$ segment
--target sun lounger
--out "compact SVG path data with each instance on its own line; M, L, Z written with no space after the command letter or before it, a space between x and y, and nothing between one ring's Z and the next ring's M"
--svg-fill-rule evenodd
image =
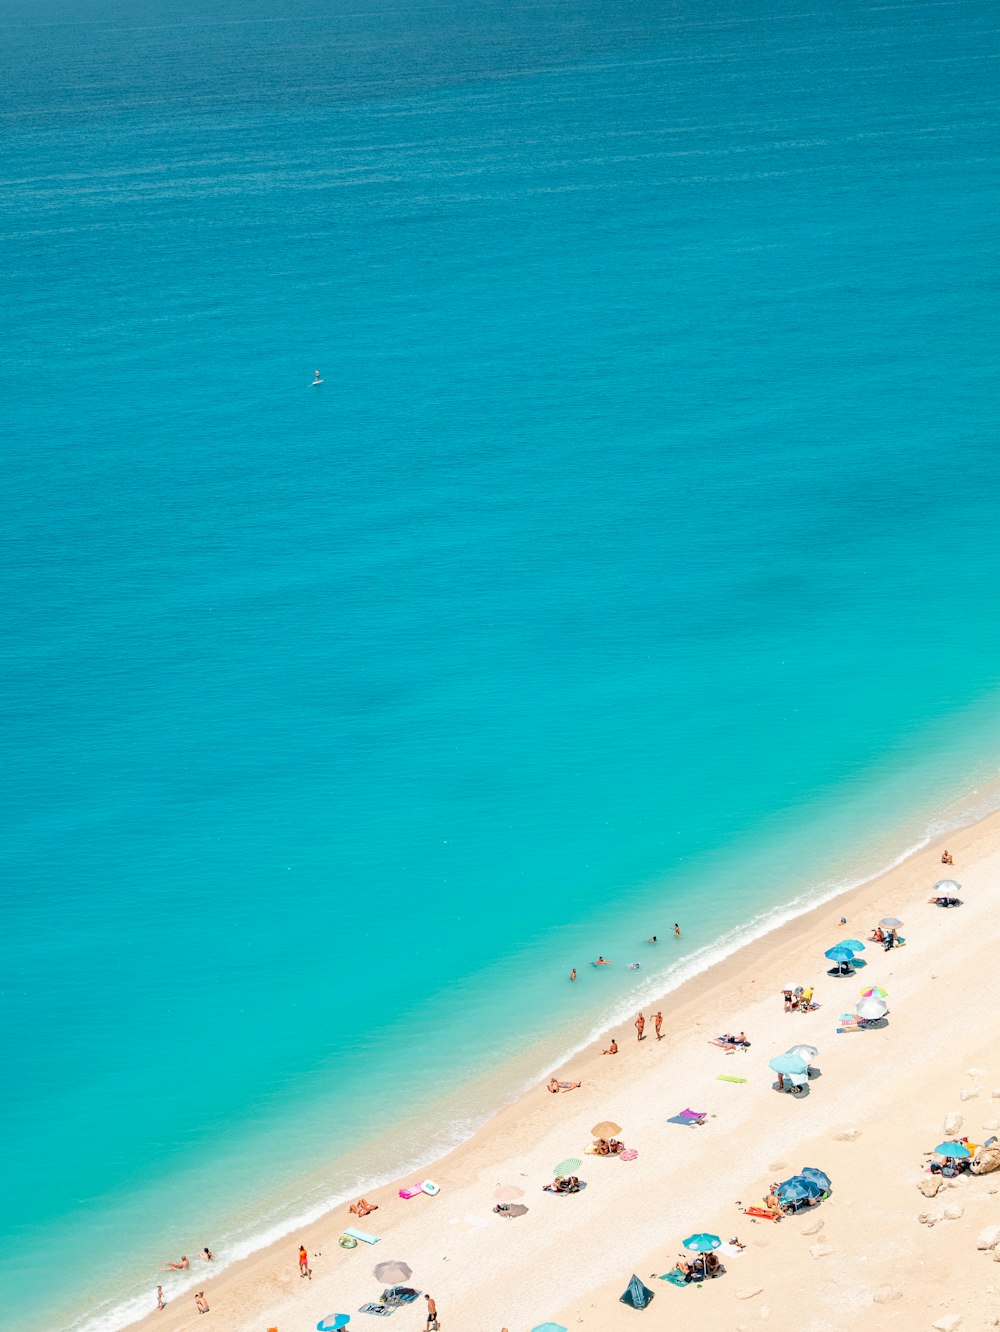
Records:
M374 1245L380 1241L380 1237L376 1236L353 1227L350 1227L345 1230L345 1234L367 1244Z
M742 1084L747 1082L747 1078L725 1075L717 1075L717 1080L728 1081L726 1082Z

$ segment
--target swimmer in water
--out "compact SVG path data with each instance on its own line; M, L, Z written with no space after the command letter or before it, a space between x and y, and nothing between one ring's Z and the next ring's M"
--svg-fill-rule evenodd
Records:
M678 923L674 923L673 929L674 931L675 937L679 939L681 936L681 931Z
M571 982L575 981L577 977L577 972L575 967L571 969L570 978Z
M322 382L320 372L317 368L314 372L314 384Z
M603 955L599 955L599 957L596 962L592 964L596 966L610 965L609 960L604 959Z
M656 944L658 941L657 936L654 935L646 941L651 944Z

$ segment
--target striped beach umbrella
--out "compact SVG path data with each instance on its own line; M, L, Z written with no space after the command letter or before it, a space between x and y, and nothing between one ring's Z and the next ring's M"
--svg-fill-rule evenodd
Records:
M523 1188L515 1184L502 1184L495 1187L493 1195L495 1201L499 1203L510 1203L516 1201L524 1196L524 1192Z
M602 1121L591 1128L591 1133L594 1138L608 1138L622 1131L621 1126L615 1122L611 1121Z
M559 1163L554 1169L554 1175L557 1177L570 1175L582 1165L581 1159L577 1158L567 1158Z
M866 998L872 998L883 999L887 998L887 991L876 986L866 988L861 991L861 997Z

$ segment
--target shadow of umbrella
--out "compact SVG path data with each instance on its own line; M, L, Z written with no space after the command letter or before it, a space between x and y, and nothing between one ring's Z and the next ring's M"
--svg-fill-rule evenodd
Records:
M377 1280L384 1285L392 1286L404 1283L412 1277L412 1269L404 1261L384 1261L375 1266L373 1273Z

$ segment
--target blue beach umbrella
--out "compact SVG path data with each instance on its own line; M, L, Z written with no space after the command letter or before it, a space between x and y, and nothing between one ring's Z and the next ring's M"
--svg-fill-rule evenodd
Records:
M830 1192L832 1189L832 1184L830 1179L827 1174L818 1168L806 1167L800 1171L800 1177L815 1183L820 1187L821 1191Z
M968 1147L961 1143L955 1142L947 1142L938 1145L934 1150L936 1154L955 1159L962 1159L970 1157L971 1153Z
M901 926L905 923L896 917L883 917L880 922L881 925L888 928L896 928Z
M853 950L841 944L825 951L824 956L828 959L837 963L848 963L853 960L854 956Z
M682 1242L685 1249L698 1253L708 1252L719 1248L722 1242L719 1236L706 1233L698 1233L689 1237Z
M769 1062L769 1067L775 1072L781 1075L800 1075L808 1073L808 1062L798 1055L788 1054L783 1054L774 1057Z
M794 1176L780 1184L777 1190L777 1195L781 1201L786 1202L796 1203L805 1199L819 1197L823 1190L818 1184L802 1176Z
M532 1329L532 1332L567 1332L567 1329L562 1325L558 1325L553 1322L547 1322Z
M850 949L856 952L860 952L865 951L865 944L857 940L842 940L838 946Z
M328 1316L317 1325L317 1332L338 1332L349 1324L350 1320L350 1315L346 1314L336 1314Z

